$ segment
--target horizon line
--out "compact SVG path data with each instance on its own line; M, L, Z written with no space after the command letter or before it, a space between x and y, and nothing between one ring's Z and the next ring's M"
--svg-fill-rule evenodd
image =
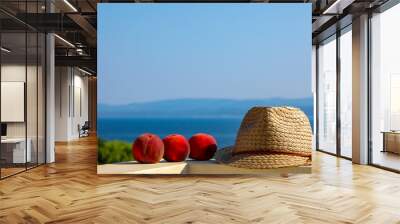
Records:
M313 98L312 94L311 96L305 97L292 98L286 97L280 97L260 98L180 98L164 99L160 99L144 101L134 101L126 103L116 103L118 104L103 103L99 102L98 105L115 106L124 106L132 104L154 103L161 102L169 101L188 100L218 100L237 101L241 101L260 100L270 100L274 99L289 100L300 100Z

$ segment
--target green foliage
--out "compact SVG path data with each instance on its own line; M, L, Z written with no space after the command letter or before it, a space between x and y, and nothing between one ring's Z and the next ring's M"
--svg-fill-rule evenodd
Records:
M115 163L118 162L130 161L134 160L134 159L131 152L131 144L127 142L123 141L114 140L110 141L99 139L98 142L98 163L101 164Z

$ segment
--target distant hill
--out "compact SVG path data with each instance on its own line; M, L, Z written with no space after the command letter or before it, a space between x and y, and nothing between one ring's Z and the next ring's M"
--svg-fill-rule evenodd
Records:
M153 117L236 117L242 117L252 106L291 106L301 108L311 119L313 112L313 99L311 98L288 99L282 98L256 99L237 100L233 99L183 99L165 100L148 102L134 103L123 105L112 105L98 104L98 114L99 118L106 118Z

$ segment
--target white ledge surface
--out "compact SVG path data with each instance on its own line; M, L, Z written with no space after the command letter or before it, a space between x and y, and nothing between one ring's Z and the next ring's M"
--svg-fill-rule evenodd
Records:
M218 163L214 160L204 161L187 160L183 162L170 162L162 161L156 164L141 164L136 162L136 161L119 163L99 165L97 167L97 173L102 175L125 174L134 174L138 175L145 174L155 174L160 175L167 174L171 175L182 174L211 174L215 175L228 174L254 174L258 175L269 174L311 174L311 166L290 167L270 169L254 169L238 168Z

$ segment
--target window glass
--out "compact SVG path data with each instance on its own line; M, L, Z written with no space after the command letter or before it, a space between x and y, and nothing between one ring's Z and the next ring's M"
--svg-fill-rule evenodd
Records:
M400 83L400 65L399 61L400 55L400 35L398 23L400 20L400 3L384 12L373 16L371 20L372 44L372 51L371 98L371 111L372 163L393 169L400 170Z
M318 51L318 124L318 148L321 150L336 154L336 37L333 36L319 46Z
M343 31L340 38L340 118L341 124L340 139L341 145L340 149L341 151L341 155L347 157L352 158L352 36L351 27L348 29Z

